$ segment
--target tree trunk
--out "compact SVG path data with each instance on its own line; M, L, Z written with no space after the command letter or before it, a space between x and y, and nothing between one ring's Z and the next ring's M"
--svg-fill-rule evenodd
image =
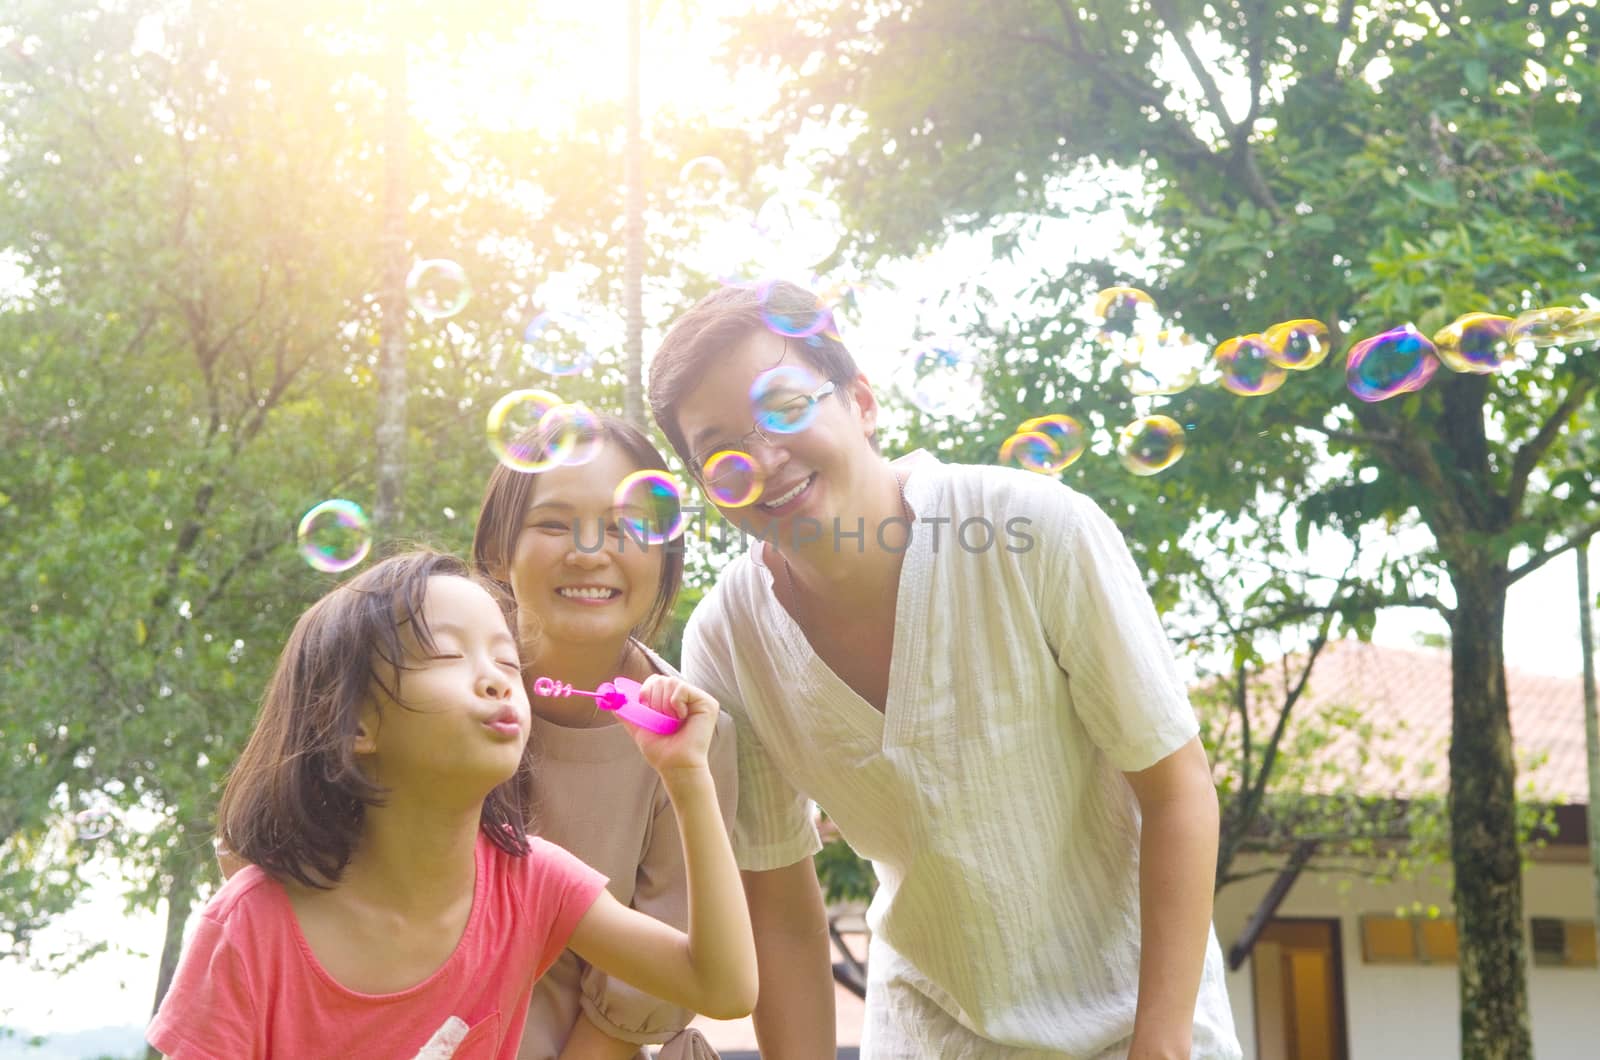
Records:
M1592 612L1593 603L1590 592L1588 547L1586 542L1577 546L1578 586L1585 722L1588 798L1586 819L1597 916L1596 921L1597 943L1600 943L1600 719L1597 715L1597 699Z
M384 267L380 298L380 345L377 375L379 408L375 433L377 474L374 522L378 532L393 537L400 521L405 461L406 421L406 293L407 253L405 231L406 98L407 94L406 43L397 26L391 28L385 63L384 143L385 171L383 229L379 245Z
M624 159L626 195L624 266L624 303L627 330L625 350L623 412L627 421L647 430L643 409L642 350L643 196L641 113L641 0L628 0L626 16L628 23L627 135Z
M1452 739L1449 756L1451 783L1449 802L1455 901L1460 943L1459 972L1461 1055L1465 1060L1525 1060L1532 1057L1523 926L1521 868L1515 828L1515 775L1503 658L1506 570L1504 561L1479 554L1451 559L1451 574L1458 602L1452 619Z
M152 1017L159 1008L171 985L181 953L184 926L194 905L200 868L198 857L182 839L170 851L165 866L168 876L168 884L165 896L168 908L157 982L151 1013ZM153 1047L147 1047L146 1060L160 1060L161 1053ZM201 846L203 850L210 850L209 844Z

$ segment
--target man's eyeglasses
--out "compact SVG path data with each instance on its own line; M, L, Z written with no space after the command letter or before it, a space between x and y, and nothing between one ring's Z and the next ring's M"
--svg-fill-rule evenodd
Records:
M813 416L818 403L837 389L833 380L827 380L808 394L775 394L770 401L763 403L758 419L750 431L731 442L720 443L707 447L693 457L695 470L703 479L708 460L720 451L735 450L748 452L752 438L759 439L770 447L785 444L786 440L803 428Z

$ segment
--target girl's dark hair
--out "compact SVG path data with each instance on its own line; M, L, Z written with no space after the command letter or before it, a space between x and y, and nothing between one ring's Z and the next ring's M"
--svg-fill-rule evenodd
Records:
M476 567L495 582L505 595L511 596L510 569L526 514L534 498L537 474L514 470L498 463L490 476L477 521L472 551ZM638 470L668 471L666 460L644 432L624 419L607 413L596 413L593 432L578 440L579 446L613 442L625 452ZM662 571L653 605L632 635L648 645L669 616L683 580L684 549L663 547ZM553 423L542 430L535 427L514 442L515 450L542 461L566 425ZM520 616L517 624L526 628L528 623ZM523 644L531 654L535 646Z
M310 887L327 888L338 882L361 835L366 807L382 804L386 791L363 774L354 751L361 708L379 687L402 706L403 674L408 667L401 631L409 623L424 652L433 652L433 641L422 610L429 577L461 577L482 584L459 558L431 551L414 551L387 558L319 599L297 621L267 687L253 733L228 778L219 807L218 833L222 848L282 881L291 879ZM526 833L531 823L525 792L532 790L532 741L514 774L486 797L479 824L489 840L510 855L528 854Z

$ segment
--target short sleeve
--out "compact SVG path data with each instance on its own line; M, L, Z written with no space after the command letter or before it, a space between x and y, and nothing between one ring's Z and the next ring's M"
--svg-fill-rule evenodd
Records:
M146 1033L147 1042L162 1054L180 1060L233 1060L264 1055L264 1044L256 1040L256 1019L248 975L242 956L227 937L222 923L204 914L182 956L168 991Z
M581 985L581 1006L592 1022L610 1037L638 1044L662 1044L688 1026L695 1013L651 996L584 963ZM653 815L637 869L631 907L680 930L687 930L688 904L687 880L676 814L664 789L658 784ZM708 756L724 827L732 829L737 799L735 736L731 717L719 715Z
M710 694L733 720L736 738L737 810L731 837L737 864L744 871L765 871L785 867L812 856L822 848L811 801L788 782L762 742L732 678L732 646L720 608L722 593L714 589L693 612L684 633L681 668L686 680Z
M1148 768L1183 746L1198 733L1198 723L1177 668L1169 640L1120 531L1096 504L1066 487L1052 486L1046 508L1047 524L1036 539L1063 541L1063 547L1046 550L1039 602L1047 637L1066 676L1074 708L1095 743L1118 769L1130 773Z
M565 948L574 930L605 888L607 878L563 848L539 837L530 836L529 877L532 894L527 897L526 908L533 912L533 929L542 930L544 941L539 953L538 970L540 975L551 966Z

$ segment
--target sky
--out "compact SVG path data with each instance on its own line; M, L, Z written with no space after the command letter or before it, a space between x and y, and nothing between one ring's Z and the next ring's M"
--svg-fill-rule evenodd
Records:
M162 933L161 919L153 913L124 913L113 871L102 865L101 880L84 903L38 938L39 954L67 950L77 938L111 940L112 949L62 978L12 962L0 962L0 1024L43 1034L119 1025L142 1026L148 1016ZM741 109L770 98L771 84L746 76L731 80L716 64L685 59L711 52L715 41L708 17L737 5L724 1L696 4L693 16L674 3L661 4L645 37L644 69L646 128L656 107L674 107L739 120ZM1510 591L1505 653L1510 666L1543 673L1568 674L1580 670L1574 564L1569 554L1546 566ZM544 86L540 110L557 115L568 111L562 92L619 97L624 83L621 0L593 0L559 29L562 46L539 51L551 57L531 81ZM413 77L415 117L431 127L446 129L464 115L489 124L512 121L528 102L505 90L504 53L498 59L475 62L465 75L419 72ZM1013 271L1029 265L997 266L989 259L987 238L958 239L924 260L891 268L889 278L897 290L927 292L987 277L997 290L1017 278ZM870 378L887 380L897 368L918 309L882 287L867 298L866 326L848 339ZM1412 646L1422 634L1444 632L1443 619L1429 611L1391 611L1380 617L1375 640L1397 646ZM1072 247L1104 242L1104 225L1093 218L1082 218L1052 232L1048 243L1058 256ZM1222 78L1230 111L1243 113L1236 86ZM514 57L517 41L505 44ZM1205 55L1208 42L1196 39Z

